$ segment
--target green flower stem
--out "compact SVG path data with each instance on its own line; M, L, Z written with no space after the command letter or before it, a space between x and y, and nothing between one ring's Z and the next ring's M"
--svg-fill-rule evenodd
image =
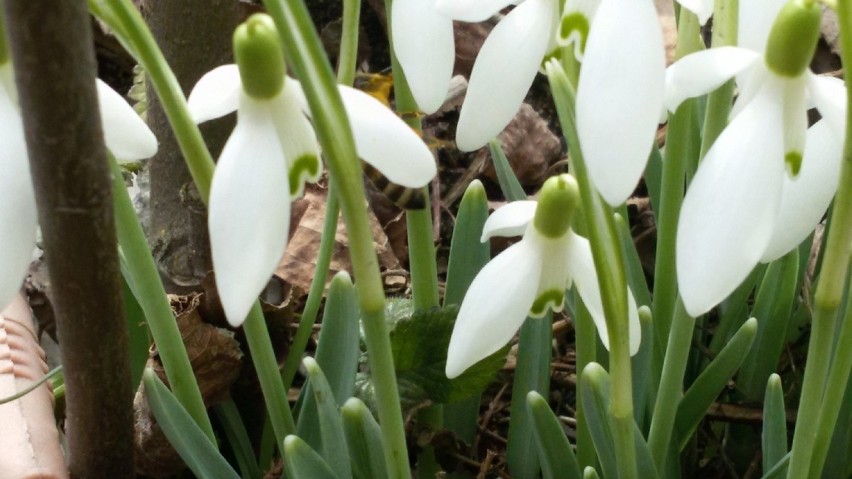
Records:
M811 460L809 477L818 478L822 476L822 472L832 438L832 434L835 430L840 410L844 407L843 400L852 367L852 303L848 303L846 309L837 343L834 349L834 356L831 368L826 384L825 396L818 417L815 437L813 443L813 456ZM844 405L849 408L849 403Z
M281 373L285 390L288 390L291 386L312 331L312 327L316 320L318 312L325 288L326 280L330 265L340 208L339 203L337 181L332 177L329 182L325 215L319 249L315 264L316 266L303 312L299 321L299 325L291 343L289 351Z
M5 16L1 8L0 11L0 65L5 65L9 60L9 54L6 36L5 27Z
M338 83L343 85L352 86L354 82L357 60L358 40L361 0L343 0L343 18L341 42L339 52L337 76Z
M362 314L363 324L376 396L376 404L382 430L389 474L390 478L406 478L410 476L402 415L387 326L384 317L385 298L367 215L361 170L347 117L327 58L303 0L265 0L265 4L278 28L286 55L303 86L312 114L314 124L327 159L330 173L340 181L340 203L349 238L350 253Z
M684 102L674 113L670 114L666 138L665 159L663 166L660 207L657 217L658 238L656 252L653 297L655 328L658 344L662 345L666 344L672 320L677 293L677 284L675 254L676 234L680 211L684 195L684 178L687 164L691 161L688 154L692 151L690 143L694 103L691 99ZM678 59L701 49L697 16L683 9L679 18L678 36L679 40L676 53Z
M580 384L582 373L588 364L596 362L597 348L597 332L592 318L588 310L578 294L575 294L574 326L575 330L576 358L577 383ZM594 467L597 461L596 452L589 427L587 415L582 401L578 399L576 403L577 438L577 459L581 468Z
M630 479L637 477L636 453L633 434L634 430L631 360L629 353L627 287L622 250L619 244L612 210L602 200L590 182L579 145L579 140L574 122L575 114L575 93L564 71L557 62L549 62L546 68L563 132L569 145L572 170L580 187L581 199L594 261L597 270L610 344L610 366L612 381L612 392L611 409L614 418L613 433L616 453L619 458L619 478Z
M113 193L117 236L123 255L126 259L127 274L147 319L148 327L153 337L169 383L175 396L209 439L215 444L215 438L209 418L179 330L160 278L157 268L126 188L121 170L114 157L110 156L111 173L113 178Z
M711 146L727 124L729 114L731 109L734 87L734 81L730 80L708 95L701 145L700 158L704 157ZM738 8L739 0L717 0L714 4L714 20L711 43L712 47L733 46L737 45L738 23Z
M330 177L326 196L327 200L325 214L319 249L315 263L315 271L304 308L281 374L285 390L289 390L291 386L312 331L312 327L316 320L325 289L326 280L328 274L340 211L337 180ZM355 74L358 37L358 26L360 14L360 0L343 0L343 26L337 75L338 84L352 86Z
M107 4L100 7L108 7L107 15L100 18L112 26L116 21L115 30L124 35L122 39L148 74L173 129L181 150L202 200L207 203L215 164L196 124L192 119L188 109L186 99L176 77L170 68L150 31L136 8L130 0L107 0Z
M834 337L837 312L843 297L845 281L850 258L850 243L852 239L852 95L847 95L847 108L846 137L844 146L838 190L835 199L822 267L814 299L814 308L808 352L808 358L802 388L802 393L787 478L807 478L817 434L818 416L820 410ZM837 13L839 20L842 64L846 67L852 64L852 0L839 0ZM849 349L840 354L852 354ZM847 76L847 91L850 80ZM832 407L840 406L835 403Z
M285 436L296 433L295 427L282 377L278 369L278 365L269 335L265 319L259 302L255 302L250 311L243 325L246 338L252 357L252 361L256 370L267 409L274 430L277 446L282 446Z
M689 355L695 320L687 314L679 296L675 306L674 315L667 343L662 373L654 407L648 441L649 448L658 471L663 471L670 444L677 411L676 405L680 402L682 395L683 378Z

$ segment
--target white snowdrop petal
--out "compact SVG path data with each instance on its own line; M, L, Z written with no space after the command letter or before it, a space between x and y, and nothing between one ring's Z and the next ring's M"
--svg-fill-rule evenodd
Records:
M445 374L450 378L457 377L474 364L495 352L508 343L523 323L535 298L542 262L541 252L532 243L522 240L501 253L485 266L472 282L461 305L449 344Z
M433 0L393 0L392 11L393 47L419 108L426 114L435 113L444 102L447 96L455 58L454 34L452 20L438 13ZM429 48L423 48L427 43Z
M666 71L665 104L669 111L674 112L681 103L686 99L703 95L711 92L719 87L732 77L739 74L759 60L761 55L752 51L735 47L720 47L698 52L688 55L671 65Z
M782 85L777 81L769 81L720 135L701 164L685 196L680 215L676 243L676 256L679 291L688 313L694 317L706 312L727 297L747 276L763 255L772 233L785 172L784 163L781 95Z
M557 44L564 47L573 43L575 57L578 61L582 61L584 48L590 27L601 0L573 0L565 3L563 11L556 34L556 38Z
M322 174L322 166L318 141L313 127L301 110L299 96L302 92L293 86L294 81L287 80L280 95L270 100L271 117L276 128L280 144L288 165L289 190L292 198L299 198L303 193L305 181L316 182Z
M613 206L623 203L633 191L643 171L655 137L663 98L665 79L665 58L661 30L652 2L629 0L604 0L595 17L586 47L577 93L577 126L581 146L592 181L606 201Z
M678 0L678 3L693 13L697 16L701 25L705 25L707 21L713 13L714 4L713 0Z
M268 113L260 103L245 97L241 101L237 126L223 149L212 180L208 219L212 257L219 295L229 323L235 327L241 325L261 290L265 287L283 254L288 239L290 204L286 162L274 127Z
M508 237L522 235L526 230L528 225L534 216L537 202L529 200L510 202L494 211L488 218L484 226L481 241L484 242L493 237L497 236Z
M769 245L761 258L761 262L769 262L779 258L800 244L814 229L825 213L837 188L841 163L843 143L826 121L822 119L808 130L806 144L801 169L797 177L791 178L789 174L784 175L782 195Z
M457 147L463 151L470 151L480 148L502 131L514 117L521 105L536 75L549 43L557 8L554 0L526 0L505 17L492 31L481 48L472 71L464 103L460 114L456 137Z
M381 171L389 180L399 185L410 188L419 188L425 186L437 173L437 168L431 152L419 136L395 114L375 98L361 91L345 86L338 86L349 119L358 155L365 161ZM294 79L288 78L286 83L292 83L305 113L311 115L310 108L299 83Z
M602 342L608 350L609 342L608 333L598 280L590 245L588 240L572 232L569 232L568 245L568 255L567 266L574 284L592 318Z
M816 75L808 72L808 91L813 102L824 119L829 122L830 126L837 136L842 136L845 134L846 122L846 106L847 94L845 86L842 80L836 78Z
M765 49L767 39L772 26L778 13L787 0L750 0L739 2L738 37L738 45L756 52L762 53Z
M436 10L442 15L450 19L468 22L481 22L486 20L507 6L518 3L517 1L509 0L433 0L436 5Z
M37 224L37 210L30 172L22 121L17 109L8 95L4 87L0 85L0 225L4 225L0 249L0 309L10 303L21 287L35 247Z
M196 84L190 93L188 100L188 107L193 119L196 123L201 123L224 116L236 110L239 104L242 87L239 71L236 64L229 64L215 68L203 76Z
M96 79L99 107L106 146L119 161L134 161L151 157L156 154L158 146L157 140L153 133L141 118L123 98L105 83Z

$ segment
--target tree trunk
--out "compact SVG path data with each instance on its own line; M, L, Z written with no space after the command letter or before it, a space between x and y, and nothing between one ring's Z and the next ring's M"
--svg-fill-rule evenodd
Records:
M90 478L133 478L133 424L127 328L124 321L110 177L95 87L96 63L86 2L82 0L49 0L38 2L7 0L4 4L29 155L47 261L53 287L53 301L64 369L67 404L66 431L68 438L71 477Z

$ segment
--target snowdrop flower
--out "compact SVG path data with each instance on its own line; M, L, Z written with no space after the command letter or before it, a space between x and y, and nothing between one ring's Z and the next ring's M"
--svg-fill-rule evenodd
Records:
M278 35L272 20L265 14L252 15L234 34L234 45L237 64L218 67L201 78L188 98L189 108L196 122L203 122L237 110L237 123L218 160L211 186L208 215L212 257L219 294L228 322L236 327L242 324L259 293L266 285L282 257L288 240L291 199L302 194L304 181L316 181L322 172L317 139L306 115L311 114L298 80L287 77ZM437 172L429 148L407 125L378 101L365 93L346 87L339 87L353 133L359 156L383 172L388 179L405 187L418 188L425 186Z
M30 263L35 246L38 221L35 194L32 183L21 115L16 102L11 63L0 64L0 222L5 228L0 244L0 309L11 301L20 288L22 280ZM99 105L106 146L121 161L135 161L153 156L157 150L157 141L152 132L125 100L102 81L96 80Z
M473 281L462 303L450 341L445 374L450 378L457 377L474 364L500 349L512 338L527 316L541 317L550 309L556 312L563 310L565 290L575 284L580 295L590 312L604 345L609 347L609 343L598 280L588 240L575 234L570 227L574 209L579 201L576 181L570 175L560 175L545 182L538 201L518 201L510 203L494 212L483 227L482 242L494 236L513 236L523 234L523 239L497 256L483 268ZM636 354L641 337L637 308L632 295L628 290L630 354Z
M428 115L437 111L446 99L455 59L455 50L452 20L438 13L434 0L393 0L391 11L391 26L394 51L404 72L410 88L419 108Z
M793 0L782 7L773 24L753 16L778 12L777 4L765 3L767 10L751 8L741 11L741 20L750 32L746 37L750 48L717 48L690 55L670 67L667 73L666 105L672 112L684 99L710 92L735 75L739 75L740 96L731 114L732 120L708 152L690 186L682 205L677 236L677 271L681 297L688 312L694 316L704 313L727 297L758 263L777 259L801 242L819 221L835 191L840 167L840 150L845 127L845 90L838 80L815 76L808 69L819 36L820 6L805 0ZM808 131L806 113L809 101L815 104L824 119Z
M581 144L592 180L607 202L616 206L628 198L640 178L654 139L662 103L664 86L665 56L661 30L653 3L649 0L569 0L562 15L557 0L525 0L512 10L493 30L482 47L471 74L468 91L460 116L456 139L459 149L469 151L482 147L512 120L528 91L544 58L554 52L557 45L575 44L575 55L583 59L577 94L577 125ZM483 21L512 2L505 0L437 0L438 10L451 18L466 21Z

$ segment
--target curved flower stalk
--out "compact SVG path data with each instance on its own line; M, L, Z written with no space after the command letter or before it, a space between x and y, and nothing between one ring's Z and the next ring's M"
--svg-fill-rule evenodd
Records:
M819 221L836 190L845 120L846 93L840 81L814 75L807 67L815 49L819 33L820 11L818 4L794 0L782 8L774 23L763 22L748 15L767 13L753 8L741 11L741 20L752 30L746 41L753 48L765 46L761 52L746 48L727 47L708 50L688 56L670 67L667 73L666 107L672 112L686 98L710 92L735 75L739 76L740 96L731 114L731 121L709 150L684 199L677 232L677 271L680 293L689 314L696 316L707 311L728 296L745 278L758 262L768 262L778 258L800 243ZM809 101L815 105L824 119L808 131L806 113Z
M289 233L290 201L302 194L304 182L317 180L321 173L318 142L308 118L310 111L299 81L286 77L283 56L272 20L267 15L254 15L235 32L235 54L238 64L218 67L202 77L189 95L188 104L194 119L199 123L237 111L237 124L218 161L211 186L208 221L212 255L220 298L228 321L235 327L241 325L284 253ZM406 187L417 188L425 186L437 172L430 150L409 127L376 99L355 89L339 86L360 157L383 172L391 181Z
M32 183L21 115L16 102L16 94L12 82L12 68L9 62L0 67L0 106L0 224L9 226L0 243L0 290L0 307L9 303L18 291L31 259L35 245L38 222L35 194ZM139 160L153 156L157 150L157 141L152 132L132 108L121 96L100 80L96 80L98 97L106 147L119 159L126 162Z
M455 49L452 20L438 13L434 0L393 0L391 10L391 25L394 51L404 72L410 88L419 108L426 114L435 113L444 102L447 96L455 58Z
M547 180L538 201L518 201L510 203L494 212L487 220L482 235L483 242L494 236L513 236L523 234L523 239L503 252L486 265L473 281L462 303L450 341L445 374L451 378L458 376L475 363L500 349L512 338L527 316L542 317L549 309L557 312L563 309L565 290L574 284L592 316L603 344L608 348L609 342L597 276L588 240L574 233L570 227L573 211L579 199L575 180L567 174ZM637 308L632 295L628 290L630 353L636 354L641 337Z
M613 205L621 204L632 192L641 175L653 142L663 98L665 59L661 28L652 2L643 0L569 0L560 16L557 0L526 0L513 9L494 29L482 47L471 74L468 91L460 116L456 139L459 148L466 151L478 149L499 133L514 117L534 79L543 59L552 54L558 45L565 46L573 42L575 55L583 60L577 94L577 122L581 145L594 183L606 200ZM505 0L437 0L438 10L451 18L466 21L483 21L511 3ZM712 8L701 1L701 15L705 20Z

